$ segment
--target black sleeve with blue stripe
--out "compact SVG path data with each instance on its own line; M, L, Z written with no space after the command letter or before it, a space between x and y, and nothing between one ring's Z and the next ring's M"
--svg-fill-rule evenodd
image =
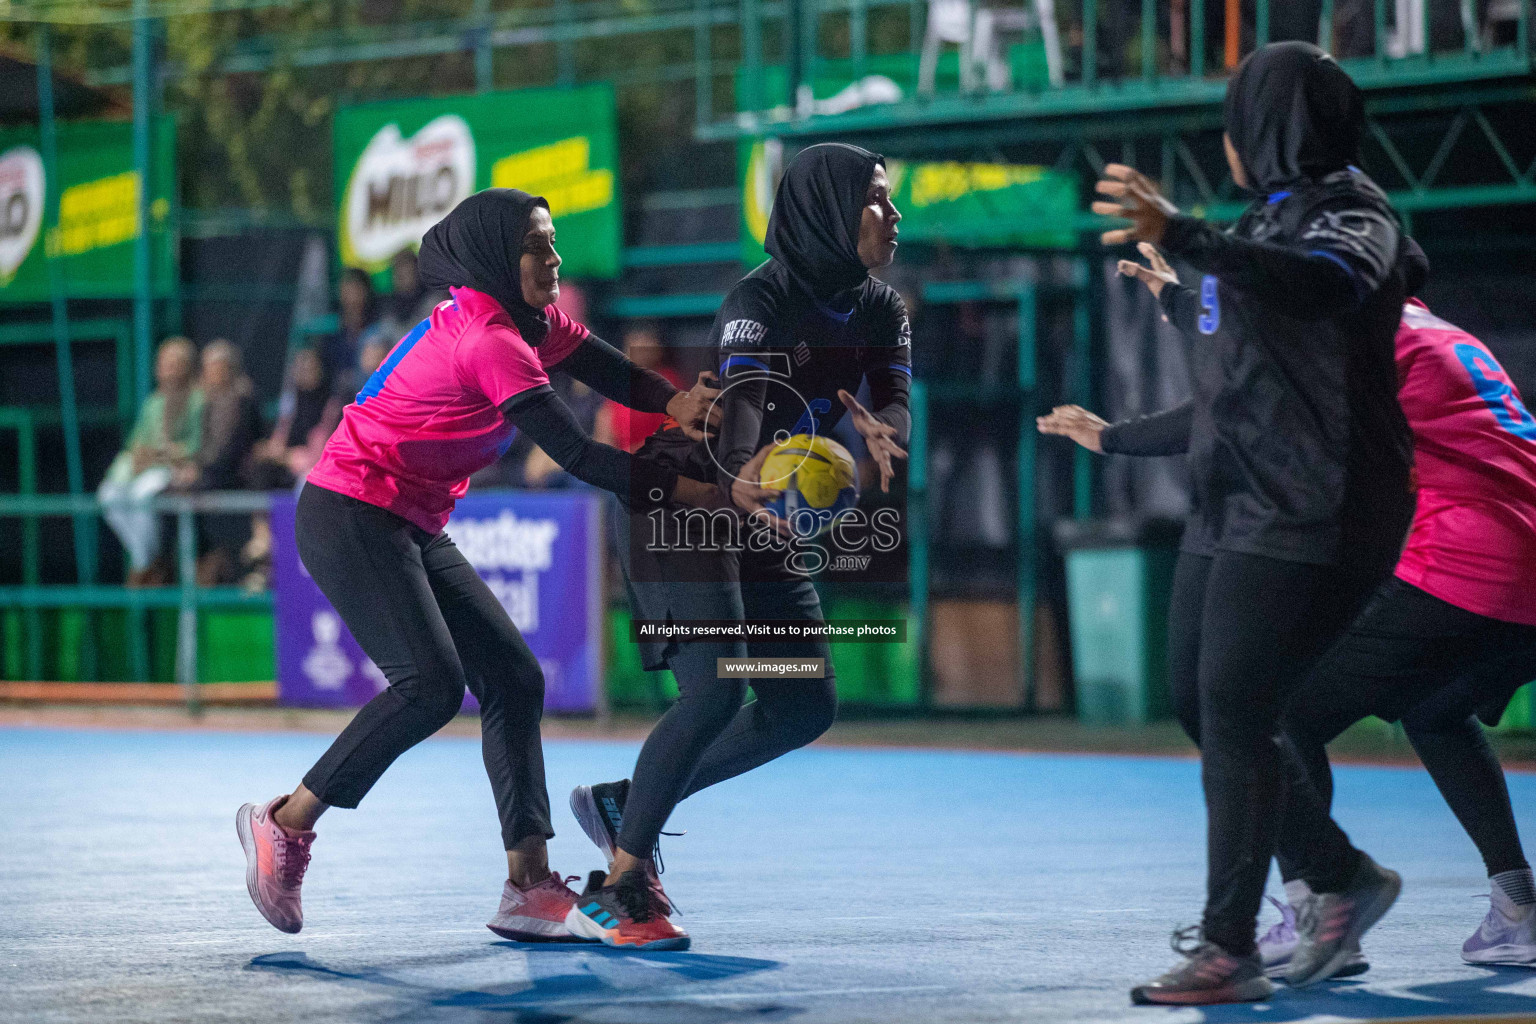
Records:
M765 398L774 354L770 350L770 333L777 316L777 304L773 287L760 277L749 276L741 280L728 295L715 321L711 337L718 347L722 417L717 440L718 485L728 494L743 465L755 454L762 428Z
M1160 245L1166 253L1219 278L1223 285L1244 292L1298 320L1319 320L1353 309L1386 281L1396 266L1401 231L1390 218L1374 208L1342 198L1309 212L1297 241L1286 245L1231 236L1196 218L1177 216L1170 219Z

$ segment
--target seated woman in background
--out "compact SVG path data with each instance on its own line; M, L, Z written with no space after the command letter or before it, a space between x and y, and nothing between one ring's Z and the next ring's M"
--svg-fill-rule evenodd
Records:
M319 354L314 348L303 348L295 353L289 367L288 380L281 399L278 420L271 436L257 447L253 483L257 489L280 489L291 487L314 466L324 445L340 419L342 404L334 394L331 375Z
M155 372L157 387L142 406L131 434L108 470L98 490L104 518L125 547L130 563L128 586L146 586L169 583L169 569L158 563L161 550L160 521L147 502L171 485L176 468L198 455L201 430L202 393L194 387L195 348L187 338L175 336L164 341L157 352Z

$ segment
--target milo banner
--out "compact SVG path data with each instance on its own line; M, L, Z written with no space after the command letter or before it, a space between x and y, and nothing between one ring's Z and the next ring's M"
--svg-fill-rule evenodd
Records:
M975 247L1001 247L1072 248L1077 242L1073 221L1078 210L1078 183L1075 177L1039 165L887 160L887 173L892 185L892 200L903 217L900 229L903 241L936 242ZM742 181L742 259L748 266L767 258L762 248L774 193L783 165L794 154L774 138L742 141L737 155Z
M36 129L0 130L0 302L36 302L49 300L49 260L56 260L59 284L71 298L114 298L134 293L134 244L140 233L138 205L142 183L133 161L131 124L115 122L66 122L57 131L57 163L51 181L47 176ZM170 228L174 182L175 125L171 118L158 120L151 164L150 198L151 282L157 294L166 294L175 276L175 249ZM49 203L56 198L60 207L57 223L48 218Z
M601 498L591 492L484 492L460 500L447 528L457 547L482 577L518 627L544 671L547 710L566 713L593 712L599 707L602 681L602 555ZM284 495L272 507L276 654L280 703L293 706L360 707L388 684L380 670L364 654L301 563L294 540L295 499ZM466 710L476 710L474 698L466 695Z
M565 275L610 278L618 274L621 231L613 92L606 84L573 89L539 89L363 105L337 110L334 134L339 251L342 263L380 274L402 248L418 248L422 235L465 197L486 187L513 187L546 197L555 222Z

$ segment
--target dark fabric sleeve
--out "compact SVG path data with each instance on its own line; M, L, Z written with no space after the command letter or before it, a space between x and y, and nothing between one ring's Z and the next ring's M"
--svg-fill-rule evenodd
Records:
M518 393L501 405L502 412L513 425L547 453L561 468L579 480L625 498L634 508L651 508L667 503L676 484L677 472L645 459L593 441L551 387L546 384Z
M883 314L883 336L861 353L862 371L870 389L871 412L876 418L897 430L897 443L904 447L908 443L911 423L909 398L911 387L911 331L905 304L898 294L891 288Z
M1171 324L1188 335L1192 335L1198 333L1198 320L1200 313L1200 304L1197 290L1181 285L1164 285L1158 298L1159 304Z
M742 468L757 451L763 422L768 377L764 375L743 379L726 389L721 400L722 419L718 442L718 484L727 494Z
M773 346L773 328L778 318L778 304L783 295L772 282L751 274L739 281L727 296L712 328L711 342L718 347L720 381L724 390L721 402L722 417L716 444L719 486L728 493L742 467L757 451L761 434L768 379L773 376L777 350Z
M617 349L595 335L589 335L565 358L551 368L565 373L606 397L633 410L651 413L666 413L668 402L677 394L677 389L661 375L635 364Z
M1187 401L1163 411L1114 423L1104 429L1099 438L1104 453L1137 456L1163 456L1187 453L1193 417L1193 399Z
M1196 218L1178 215L1170 219L1160 247L1194 267L1219 278L1224 285L1252 295L1261 302L1281 308L1286 315L1301 320L1318 320L1355 308L1364 297L1379 287L1395 267L1399 232L1389 218L1374 209L1337 203L1312 212L1296 246L1235 238Z

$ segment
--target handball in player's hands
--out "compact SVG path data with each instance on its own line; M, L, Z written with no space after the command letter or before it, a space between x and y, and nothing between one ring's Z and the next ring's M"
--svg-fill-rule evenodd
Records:
M1141 241L1136 248L1149 261L1146 266L1133 260L1119 260L1117 266L1119 273L1128 277L1133 277L1143 282L1155 297L1159 297L1164 286L1169 284L1178 285L1180 279L1153 244Z
M1106 246L1135 241L1161 242L1169 218L1178 214L1177 208L1162 195L1157 184L1145 175L1124 164L1107 164L1096 187L1098 194L1111 198L1094 201L1091 208L1094 213L1131 221L1131 227L1111 230L1102 233L1101 240Z
M907 458L907 453L896 441L897 429L880 420L858 402L854 396L845 390L838 390L838 396L850 413L854 427L864 439L871 455L880 470L882 492L888 492L890 483L894 476L893 458Z
M760 517L763 521L783 535L788 535L788 525L783 519L767 509L766 504L780 497L783 490L761 486L761 471L766 458L776 446L770 443L759 450L737 473L731 487L731 499L736 507L754 517Z
M1037 417L1037 428L1040 433L1067 437L1090 451L1102 454L1101 433L1109 424L1097 415L1079 406L1073 405L1062 405L1054 408L1049 415Z
M696 384L687 391L680 391L669 400L666 411L679 425L686 435L692 440L702 440L713 434L712 428L718 427L721 417L721 411L717 402L720 392L715 386L719 381L709 371L699 373Z

